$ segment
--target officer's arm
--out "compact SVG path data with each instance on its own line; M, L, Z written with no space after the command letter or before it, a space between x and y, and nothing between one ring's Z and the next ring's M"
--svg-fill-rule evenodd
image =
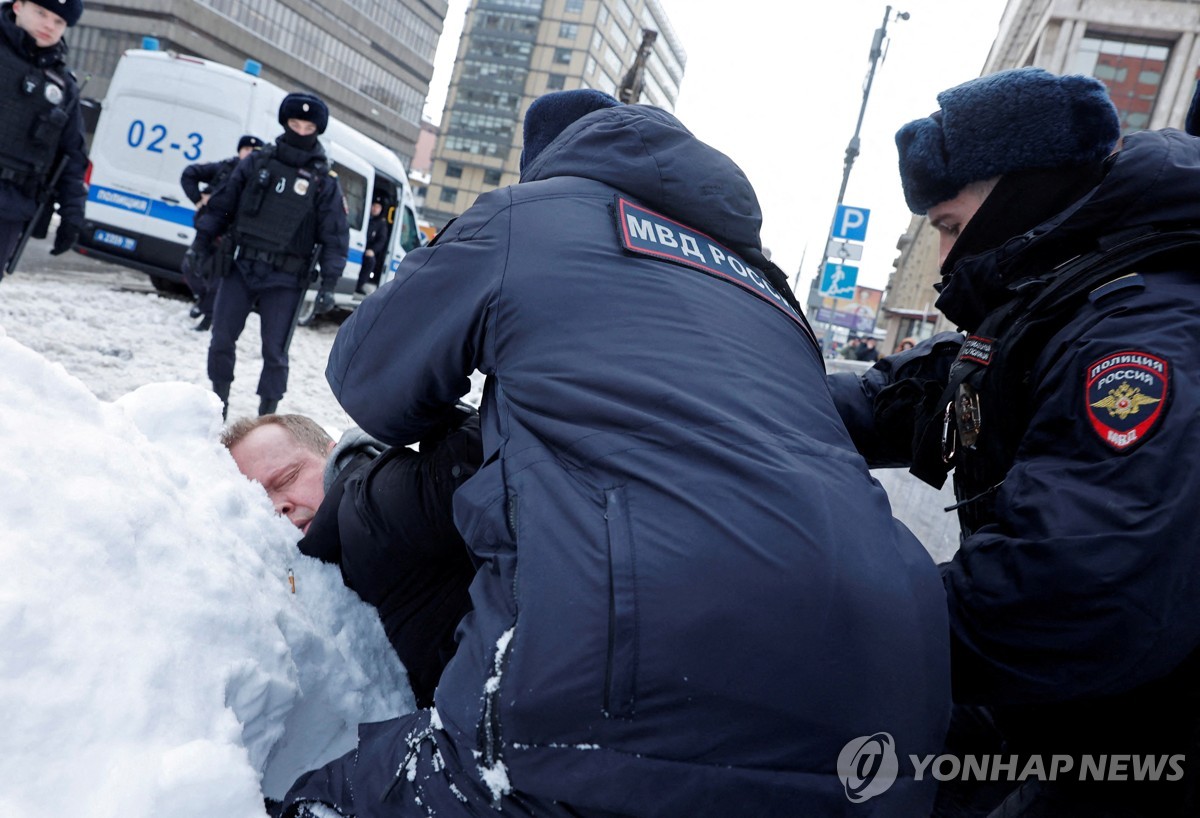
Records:
M951 657L957 701L1031 703L1118 693L1168 673L1200 642L1200 548L1196 548L1195 517L1200 504L1200 481L1181 465L1200 461L1200 382L1194 337L1200 316L1179 314L1195 308L1181 303L1173 315L1144 313L1138 318L1109 318L1082 337L1043 352L1043 368L1031 389L1006 396L1014 402L1032 402L1038 407L1012 467L996 494L997 522L968 537L944 573L953 636ZM1103 406L1104 394L1120 385L1122 378L1088 389L1088 372L1108 355L1128 350L1142 351L1162 358L1170 368L1165 396L1154 382L1129 381L1148 401L1137 408L1144 420L1161 413L1135 444L1122 449L1119 435L1106 442L1109 428L1133 426L1132 412L1124 423ZM998 418L982 416L983 431ZM1134 321L1142 325L1133 335L1125 331Z
M320 260L321 287L331 289L335 287L344 270L349 250L349 230L343 193L335 177L331 175L321 187L321 198L318 203L318 239L322 246Z
M436 244L412 251L402 262L396 278L363 302L342 326L332 348L326 374L335 395L356 423L371 435L395 445L416 441L443 418L446 409L469 391L472 371L490 372L490 354L484 343L508 256L511 191L504 189L483 195L443 233Z
M66 163L54 191L55 199L58 203L60 218L62 222L82 227L87 195L86 188L83 181L87 164L86 147L83 132L83 122L77 98L69 108L68 120L60 138L59 145L60 156L65 157Z
M198 163L187 166L181 174L180 184L187 198L194 204L198 203L201 198L200 183L210 184L215 175L216 163Z
M856 447L872 467L895 467L912 465L915 440L939 407L934 406L947 381L950 368L962 342L962 335L945 331L922 342L913 349L882 359L864 373L836 372L826 376L836 406Z
M253 172L254 163L252 155L240 161L228 178L212 195L202 211L196 225L197 239L209 243L213 241L227 230L236 213L239 200L250 176Z

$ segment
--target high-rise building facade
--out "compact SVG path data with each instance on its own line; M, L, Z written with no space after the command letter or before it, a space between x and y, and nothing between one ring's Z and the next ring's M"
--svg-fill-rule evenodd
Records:
M1104 81L1119 113L1123 132L1166 127L1182 127L1200 72L1200 3L1195 0L1010 0L1002 15L997 36L984 67L984 74L1031 64L1058 73L1083 73ZM899 258L889 283L883 312L889 340L903 336L906 327L928 333L947 326L945 319L912 322L913 316L924 309L940 276L937 255L938 237L921 216L907 232L909 243Z
M530 103L541 94L558 90L593 88L615 96L642 43L645 29L657 34L645 66L640 102L673 110L686 64L686 54L658 0L471 0L444 110L423 216L439 227L468 208L481 193L518 181L522 145L521 122Z
M160 47L242 68L248 60L260 65L262 77L286 89L314 92L327 101L334 115L397 152L408 164L420 130L421 115L433 70L433 59L445 19L449 0L155 0L109 0L87 3L83 18L66 36L71 49L70 65L81 75L93 76L84 94L101 99L122 52L140 47L144 36L156 37Z

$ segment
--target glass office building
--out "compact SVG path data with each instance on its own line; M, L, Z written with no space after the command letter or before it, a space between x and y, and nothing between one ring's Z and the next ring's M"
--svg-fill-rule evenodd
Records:
M641 102L673 110L686 64L686 53L657 0L471 0L443 116L423 215L438 227L468 208L481 193L518 181L522 123L525 110L536 97L555 90L593 88L615 95L626 73L633 64L646 29L658 34L645 68Z
M327 101L334 115L395 150L408 164L413 153L433 69L433 59L447 11L447 0L162 0L152 12L139 0L109 0L87 6L82 21L67 34L72 66L80 76L92 75L84 95L101 99L122 52L141 46L144 37L156 37L160 47L241 68L249 60L261 66L261 76L284 88L314 92Z

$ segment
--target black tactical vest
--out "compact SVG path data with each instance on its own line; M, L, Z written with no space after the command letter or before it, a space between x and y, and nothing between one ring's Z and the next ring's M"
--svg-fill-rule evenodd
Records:
M57 154L60 138L69 118L67 107L70 100L70 79L54 70L38 68L4 45L0 46L0 112L0 178L13 184L31 196L45 183Z
M242 192L234 222L238 247L247 257L264 259L278 267L292 267L296 258L307 262L317 241L317 200L321 183L328 170L324 163L306 168L297 168L279 161L271 146L255 154L254 169Z
M1151 264L1179 253L1194 253L1200 246L1200 230L1161 231L1147 230L1132 234L1121 234L1100 240L1101 249L1071 260L1040 278L1030 277L1019 289L1020 295L988 315L976 331L968 336L951 371L948 384L937 404L942 409L925 430L914 456L913 473L930 483L953 467L957 511L963 537L996 520L995 499L1037 408L1033 402L1035 366L1038 356L1058 331L1065 327L1095 289L1134 270L1135 265Z

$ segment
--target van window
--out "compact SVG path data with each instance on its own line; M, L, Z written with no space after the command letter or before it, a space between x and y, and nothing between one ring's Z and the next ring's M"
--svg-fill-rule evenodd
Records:
M418 229L415 214L411 207L405 206L403 209L403 216L401 228L401 235L400 239L401 245L406 252L410 252L421 246L421 235Z
M341 187L346 199L348 211L347 216L348 224L352 230L364 228L364 218L366 210L367 179L362 175L344 165L340 165L336 170Z

